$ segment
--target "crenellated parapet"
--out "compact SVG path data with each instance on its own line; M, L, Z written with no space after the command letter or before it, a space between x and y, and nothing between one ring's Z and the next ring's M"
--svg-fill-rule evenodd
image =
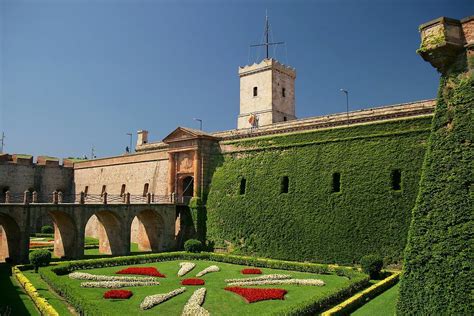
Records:
M5 164L11 165L34 166L57 167L72 168L74 163L78 161L74 159L64 158L61 165L60 159L56 157L44 156L39 156L34 159L34 156L25 154L0 154L0 165Z
M251 65L247 65L239 67L239 76L241 77L256 73L272 69L280 72L286 74L294 79L296 76L296 72L295 68L285 65L272 58L267 59L263 59L260 63L254 63Z
M474 15L460 20L445 17L441 17L426 23L420 26L421 38L421 44L417 52L426 61L430 63L439 71L443 73L457 60L459 55L465 52L470 69L474 69Z

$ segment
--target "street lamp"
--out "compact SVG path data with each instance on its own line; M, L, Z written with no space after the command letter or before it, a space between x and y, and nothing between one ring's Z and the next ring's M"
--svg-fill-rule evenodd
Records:
M126 135L130 136L130 144L129 151L127 152L131 153L132 149L132 138L133 134L131 133L127 133Z
M346 110L347 120L347 124L349 124L349 93L348 91L344 89L340 89L340 91L346 95Z
M197 118L193 118L193 120L198 121L200 124L200 129L202 132L202 121L203 123L202 119Z

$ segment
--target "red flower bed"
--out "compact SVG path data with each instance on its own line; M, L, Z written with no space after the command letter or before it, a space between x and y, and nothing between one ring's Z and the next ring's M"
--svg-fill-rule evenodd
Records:
M287 292L287 290L281 289L254 288L244 288L237 286L235 287L226 287L225 290L233 292L243 297L247 302L251 303L266 300L283 300L284 296Z
M206 282L202 279L196 278L189 278L181 281L181 284L184 285L204 285L205 283Z
M241 270L241 273L244 274L262 274L262 271L260 269L252 268L249 268Z
M118 274L128 274L143 275L159 277L165 278L166 276L160 273L156 268L152 267L129 267L116 272Z
M129 299L133 294L131 291L127 290L110 290L106 292L105 292L103 297L106 299Z

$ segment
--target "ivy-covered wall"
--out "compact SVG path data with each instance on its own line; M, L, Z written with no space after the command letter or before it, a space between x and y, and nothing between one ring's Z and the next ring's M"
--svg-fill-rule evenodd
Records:
M474 154L473 146L474 136L474 63L469 71L466 64L466 55L461 53L457 60L441 78L432 132L430 137L420 185L420 190L413 213L413 221L410 228L404 263L404 271L401 283L397 315L473 315L474 264L474 210L473 206Z
M416 197L432 116L380 123L265 137L229 142L237 147L236 151L225 156L213 176L207 202L207 238L218 247L225 247L235 252L275 258L304 261L349 263L358 262L363 255L375 253L383 256L387 262L400 262L406 241L407 233ZM401 170L401 190L393 189L392 176L394 170ZM340 173L340 192L333 192L333 173ZM288 193L282 193L282 179L288 177ZM245 193L241 194L241 181L245 177Z

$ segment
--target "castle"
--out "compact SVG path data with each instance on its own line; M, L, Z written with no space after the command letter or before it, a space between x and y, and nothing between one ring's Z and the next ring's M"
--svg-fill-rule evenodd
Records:
M237 129L211 133L179 126L161 141L150 141L147 130L138 131L135 153L82 161L65 159L61 165L58 158L39 156L34 164L32 156L0 154L0 201L12 204L28 201L28 205L47 203L102 203L107 205L133 203L162 203L174 205L172 227L166 249L171 249L190 236L206 239L218 251L233 251L285 259L346 263L356 262L363 255L374 252L383 256L388 263L399 263L406 243L411 214L415 201L435 107L435 100L426 100L322 116L297 119L295 108L295 90L296 70L269 57L258 63L239 68L240 86L240 112L237 119ZM101 243L110 243L110 235L97 232L110 221L91 212L84 234L102 238ZM30 230L36 230L49 221L58 222L45 211L29 218ZM458 23L465 42L473 42L472 18ZM139 241L140 223L133 221L131 241ZM8 244L4 230L9 223L2 216L0 220L3 245ZM102 247L114 255L113 247Z

